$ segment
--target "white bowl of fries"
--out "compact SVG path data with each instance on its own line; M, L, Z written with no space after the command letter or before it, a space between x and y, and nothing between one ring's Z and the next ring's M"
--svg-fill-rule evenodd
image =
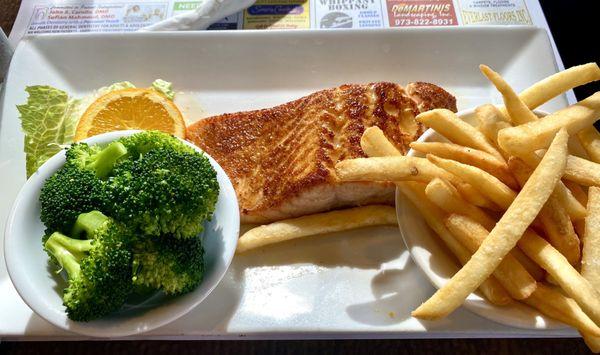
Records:
M412 146L406 157L375 158L389 160L378 162L385 171L382 176L397 182L396 208L401 232L414 260L439 290L412 313L414 317L430 320L442 319L461 305L484 317L506 325L536 329L550 329L569 325L578 329L593 350L600 350L600 142L600 133L592 126L600 116L600 92L570 107L548 114L533 109L569 89L600 78L600 68L592 62L549 77L518 94L496 73L482 65L481 70L503 96L505 107L486 105L456 114L446 110L434 110L420 114L416 119L431 128ZM369 132L365 132L371 151L365 150L369 156L398 155L385 148L385 137L368 137Z

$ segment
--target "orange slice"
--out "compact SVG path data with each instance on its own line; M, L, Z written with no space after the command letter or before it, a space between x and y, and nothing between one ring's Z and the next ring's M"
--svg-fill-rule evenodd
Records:
M174 135L181 138L185 138L185 123L181 113L173 102L155 90L149 89L136 89L125 89L112 91L100 97L89 106L81 118L76 129L74 140L78 141L92 136L111 131L132 129L151 130L160 130Z

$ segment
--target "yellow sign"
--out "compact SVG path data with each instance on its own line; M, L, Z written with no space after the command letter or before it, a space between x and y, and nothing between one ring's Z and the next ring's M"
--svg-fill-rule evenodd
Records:
M310 28L310 8L308 0L257 0L256 3L244 11L244 20L243 29L291 29Z

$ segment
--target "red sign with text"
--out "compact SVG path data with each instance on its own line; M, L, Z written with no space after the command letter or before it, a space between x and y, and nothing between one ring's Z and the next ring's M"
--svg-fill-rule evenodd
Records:
M455 9L452 0L387 0L387 5L390 27L425 26L454 26L458 25Z

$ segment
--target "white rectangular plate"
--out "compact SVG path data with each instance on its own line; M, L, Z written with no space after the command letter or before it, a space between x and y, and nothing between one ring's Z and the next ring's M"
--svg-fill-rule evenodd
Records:
M485 63L498 70L518 91L557 70L546 32L534 27L504 27L476 28L316 31L237 31L231 32L58 35L33 37L24 40L17 49L7 78L0 130L0 230L3 230L8 210L25 178L23 138L15 105L26 101L25 86L40 84L52 85L78 97L112 82L128 80L139 86L148 86L156 77L172 81L176 90L193 95L208 115L270 107L318 90L347 83L428 81L440 85L457 96L460 110L486 102L500 102L500 98L479 72L478 64ZM236 257L225 279L203 304L182 319L149 333L148 337L215 338L244 336L258 338L381 337L482 337L575 336L573 330L537 331L510 328L482 319L462 309L440 322L417 321L409 313L435 291L412 261L395 227L366 229L293 241ZM0 337L5 338L38 337L70 337L39 318L22 302L13 288L2 260L0 266ZM562 96L543 107L548 110L566 106L566 99ZM200 117L186 117L192 122Z

